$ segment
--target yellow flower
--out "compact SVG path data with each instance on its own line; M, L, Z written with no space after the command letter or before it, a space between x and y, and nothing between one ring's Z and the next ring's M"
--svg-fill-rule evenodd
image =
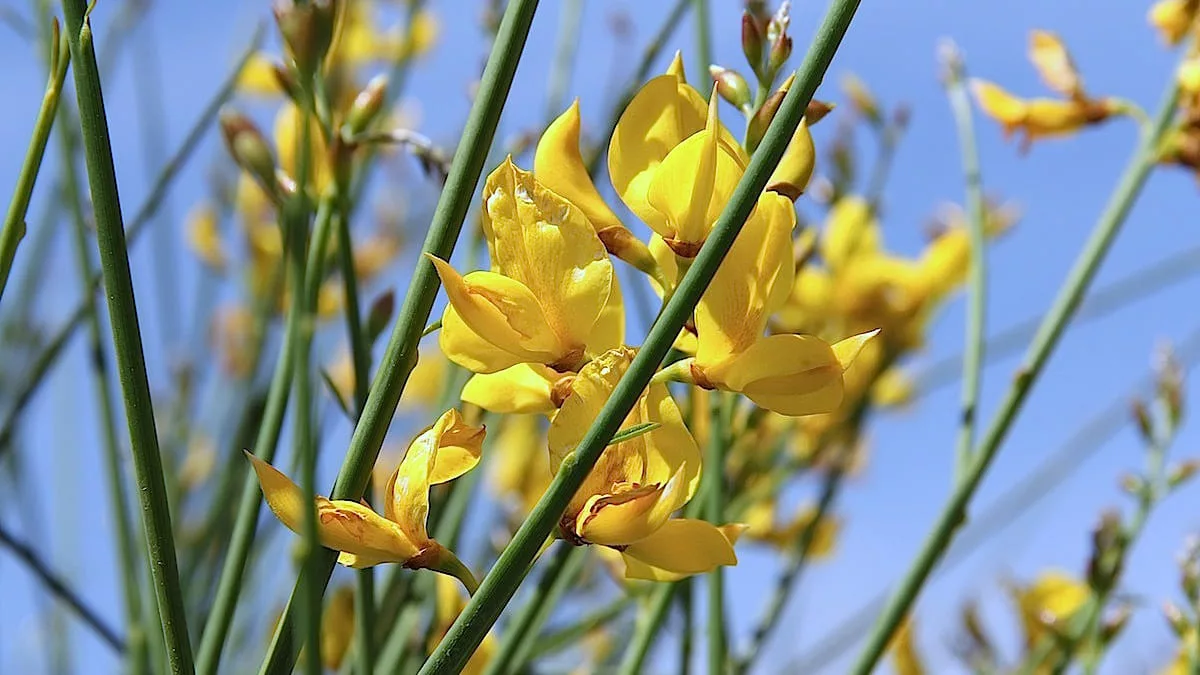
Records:
M236 89L241 92L253 95L273 98L280 96L284 93L280 85L276 70L278 66L272 58L261 52L256 52L250 56L238 76Z
M218 217L213 205L206 203L202 203L193 208L186 218L186 233L188 245L201 261L215 271L223 271L228 263L228 255L223 244L218 226Z
M616 330L601 320L615 284L612 265L601 242L579 208L544 187L529 173L517 169L509 158L490 175L485 186L483 224L491 248L492 271L476 271L461 277L447 262L432 257L450 302L444 314L439 339L443 352L454 362L476 373L493 373L521 363L543 364L564 372L578 368L588 354L618 345L623 328Z
M456 557L426 533L429 487L455 479L478 464L485 429L467 425L456 410L449 410L411 443L404 458L391 476L385 489L384 514L380 515L360 502L316 497L319 542L324 546L339 551L338 562L351 568L365 568L384 563L399 563L410 568L427 568L457 577L473 592L474 580ZM268 505L279 520L295 533L303 532L305 500L300 488L267 462L247 453L259 478Z
M1165 42L1171 45L1178 44L1187 33L1190 27L1195 23L1200 4L1200 0L1159 0L1151 8L1148 14L1148 20L1159 32Z
M405 408L433 407L440 396L444 385L447 361L444 355L438 349L424 349L418 351L418 360L411 373L400 399L400 405Z
M768 317L786 301L794 280L790 235L795 223L795 212L789 198L768 191L761 195L754 214L748 220L694 312L698 342L695 359L679 363L676 368L689 367L693 381L704 387L743 393L764 409L791 416L830 412L838 408L843 397L842 374L874 332L862 333L832 346L811 335L781 334L763 337Z
M279 167L295 180L298 168L297 161L297 153L303 116L298 106L290 100L284 102L276 116L274 130L274 139ZM333 177L326 146L319 123L315 116L310 116L309 145L308 184L312 190L319 194Z
M1057 35L1049 31L1033 30L1031 34L1029 53L1029 58L1037 70L1044 83L1048 88L1065 97L1072 99L1085 99L1081 77L1066 47Z
M494 471L492 475L496 489L501 495L516 497L522 514L529 512L545 492L551 480L549 461L544 449L546 445L545 433L541 426L541 421L537 415L512 415L504 418L504 424L494 442L494 450L498 458L492 464Z
M334 671L338 671L349 648L356 628L354 607L355 595L352 586L341 586L332 593L323 613L321 639L321 659L325 668Z
M626 579L672 580L713 570L718 565L736 565L733 545L744 526L731 524L720 528L703 521L670 517L692 498L700 479L701 455L665 385L652 383L625 421L623 428L650 421L662 425L632 440L608 446L573 498L559 523L562 535L576 545L595 544L617 549L626 563ZM624 348L608 351L587 364L572 381L571 392L552 421L548 437L551 467L555 472L583 438L632 360L633 349Z
M1065 627L1070 618L1087 602L1091 592L1087 585L1061 570L1052 569L1043 572L1028 586L1009 588L1020 612L1026 647L1033 648L1047 631L1058 631Z
M781 525L777 524L775 503L764 499L750 507L744 516L747 525L746 534L747 538L765 542L781 550L789 551L796 547L802 533L812 525L817 513L816 509L811 505L803 505L788 523ZM813 560L819 560L827 558L833 554L840 529L838 521L827 514L817 523L807 550L808 557Z
M694 257L744 172L748 159L745 152L718 119L715 93L706 110L703 98L685 82L681 71L653 78L643 86L625 109L616 126L609 145L608 166L614 187L624 203L682 257Z
M254 314L243 304L220 309L213 318L211 332L214 349L220 356L222 369L237 378L249 377L253 368Z

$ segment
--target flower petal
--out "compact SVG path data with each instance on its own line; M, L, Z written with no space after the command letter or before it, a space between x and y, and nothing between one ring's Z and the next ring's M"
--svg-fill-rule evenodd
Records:
M850 196L838 200L829 212L821 241L821 255L825 263L835 274L846 267L855 260L873 256L879 252L882 245L882 238L878 223L874 216L868 203L862 197Z
M422 546L394 523L362 504L345 500L333 500L316 496L318 539L322 546L351 554L358 565L363 567L386 562L403 562L417 554ZM303 532L305 500L299 487L271 465L247 452L255 470L269 506L278 519L297 534Z
M445 411L430 431L436 440L435 458L429 479L431 485L440 484L461 476L478 464L485 435L485 427L468 425L456 409Z
M450 302L461 319L473 331L502 350L518 356L525 362L555 362L563 349L548 322L538 298L528 287L508 277L493 272L477 271L462 277L445 261L430 256L445 287Z
M842 366L830 345L813 336L785 334L764 338L736 357L723 363L710 373L731 390L741 392L762 407L784 415L795 416L831 412L837 409L843 397Z
M691 519L671 519L650 536L628 546L622 553L626 566L626 578L666 581L711 571L718 566L732 566L738 564L733 544L740 533L739 526L720 528L704 521Z
M607 205L596 189L584 163L580 151L580 116L578 98L571 106L548 126L537 144L534 160L534 172L537 180L543 185L569 201L580 209L597 232L610 227L623 227L622 223Z
M403 459L389 480L385 490L387 497L385 515L392 520L414 540L428 542L426 523L428 512L428 494L431 485L448 481L464 473L477 464L484 433L484 428L466 425L456 409L443 414L434 425L419 435L410 445Z
M624 344L625 330L625 309L622 293L617 275L613 274L609 296L587 339L586 346L589 353L602 353L609 350L619 348Z
M555 411L556 407L551 399L552 385L562 376L549 367L538 364L519 364L494 373L472 375L464 387L461 396L462 401L476 405L491 412L501 414L526 414L537 413L549 415Z
M614 274L611 260L592 226L579 208L543 186L529 173L516 168L509 158L489 176L484 189L484 219L491 234L493 256L497 271L523 285L539 303L548 325L563 346L559 356L573 349L582 349L608 299Z
M523 355L517 355L502 349L482 337L466 324L452 305L448 305L443 313L442 326L438 333L439 348L448 360L474 373L488 374L495 373L523 362Z
M664 485L646 485L618 494L594 495L579 514L576 523L577 534L587 541L595 544L617 546L632 544L652 535L668 521L671 515L687 501L687 486L684 481L684 468L680 467L679 471Z

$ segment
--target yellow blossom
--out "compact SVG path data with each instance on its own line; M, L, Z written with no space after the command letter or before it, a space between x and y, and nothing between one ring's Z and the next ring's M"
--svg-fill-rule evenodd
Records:
M924 659L916 648L914 637L913 619L907 615L891 640L888 651L890 656L895 675L925 675L927 670L924 664Z
M494 470L492 476L496 489L501 495L515 497L522 513L528 513L543 495L551 480L549 461L544 449L546 445L545 432L541 426L541 419L535 415L512 415L504 418L504 425L497 436L493 446L497 459L492 465Z
M439 339L443 352L454 362L476 373L493 373L521 363L543 364L561 371L577 369L589 352L595 353L619 344L624 326L602 321L615 281L612 265L601 242L579 208L541 185L532 174L517 169L509 158L489 176L484 189L483 226L491 246L492 270L459 275L448 263L432 257L450 302L444 313ZM620 323L620 315L608 317Z
M1048 88L1065 97L1073 99L1084 98L1082 80L1067 49L1059 37L1050 31L1034 30L1031 34L1029 53L1030 60L1038 71L1044 83Z
M274 140L279 166L285 172L295 180L298 168L297 157L301 127L304 118L298 106L289 100L284 102L276 116L274 130ZM332 172L325 142L316 116L309 116L309 145L308 184L318 195L332 179Z
M1166 44L1174 45L1179 43L1187 33L1190 27L1195 23L1198 11L1200 11L1200 0L1159 0L1149 9L1148 20L1159 32Z
M683 80L682 73L669 73L646 82L626 108L615 127L609 146L608 165L614 187L624 203L682 257L694 257L744 172L748 159L745 151L718 119L715 93L707 108L702 97Z
M438 645L465 607L466 603L456 585L448 577L438 576L435 583L435 602L434 631L428 647L430 652ZM462 669L459 675L480 675L485 672L489 663L496 653L498 646L495 636L490 631Z
M272 58L261 52L254 52L239 73L236 87L238 91L258 96L273 97L281 96L283 92L276 71L278 65Z
M253 313L243 304L220 309L213 318L211 331L214 350L219 354L223 370L235 377L241 378L250 376L253 367L254 319Z
M971 83L971 88L978 104L985 114L1000 123L1007 136L1019 131L1024 133L1024 142L1027 146L1034 139L1070 135L1086 126L1104 121L1115 112L1114 106L1108 101L1084 101L1043 98L1023 99L1016 97L995 84L974 78Z
M321 639L321 659L325 668L332 671L339 670L345 656L348 651L356 628L354 607L355 595L352 586L341 586L332 593L323 613Z
M203 203L196 206L188 215L186 221L186 233L188 246L205 264L216 271L223 271L228 263L228 255L223 244L218 226L218 219L216 211L212 205L207 203Z
M843 397L842 374L874 331L860 334L832 346L812 335L782 334L762 337L769 315L786 302L794 277L790 235L795 223L795 212L789 198L770 192L762 193L755 212L747 222L694 312L698 338L695 358L686 364L694 381L702 386L743 393L761 407L786 415L794 416L831 412L839 406Z
M571 501L560 522L560 533L575 545L594 544L617 549L625 562L627 579L672 580L709 571L720 565L736 565L737 559L732 546L744 526L736 525L717 526L698 520L670 517L692 498L700 479L701 455L665 385L651 384L623 424L623 428L651 421L661 426L627 441L608 446ZM571 382L571 392L552 421L548 437L551 467L555 472L583 438L632 360L633 349L624 348L608 351L587 364Z
M1090 590L1087 585L1061 570L1053 569L1042 572L1030 585L1013 587L1009 589L1020 613L1026 648L1033 648L1047 631L1061 631L1070 619L1087 601L1090 595Z
M474 581L470 574L451 552L426 533L429 487L455 479L478 464L485 429L467 425L456 410L449 410L410 444L406 455L389 479L386 487L383 516L357 501L327 499L317 495L318 539L323 546L339 551L338 562L351 568L365 568L384 563L400 563L409 568L427 568L455 576L473 591ZM304 532L305 499L299 487L267 462L247 453L259 478L268 505L279 520L295 532Z
M432 407L440 397L445 381L447 361L444 355L438 349L420 349L418 353L418 360L408 380L400 399L400 405L405 408Z
M813 525L818 511L811 505L803 505L788 522L781 525L776 522L776 508L774 502L762 500L750 507L744 516L747 526L745 536L750 539L762 541L784 551L789 551L796 547L801 535ZM833 554L840 529L838 521L827 514L816 525L807 549L807 556L814 561L827 558Z

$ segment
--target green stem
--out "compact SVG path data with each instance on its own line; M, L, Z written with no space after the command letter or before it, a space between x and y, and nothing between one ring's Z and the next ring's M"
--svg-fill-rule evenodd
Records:
M130 673L147 673L148 662L147 625L143 624L141 614L142 596L140 592L138 548L128 508L129 502L121 456L121 446L116 425L116 410L108 381L109 370L98 303L87 287L87 280L91 277L93 264L89 251L88 230L75 159L77 137L65 129L70 127L71 116L64 110L61 116L65 132L59 134L62 161L61 176L66 201L73 221L76 258L85 295L89 302L88 331L91 368L98 403L111 513L115 527L117 563L120 570L129 651L126 657Z
M85 16L87 5L84 0L63 0L69 42L74 62L74 76L104 281L129 430L139 497L142 506L152 572L172 673L193 673L193 666L182 593L179 581L173 534L151 397L147 376L106 116L90 24Z
M549 536L569 502L628 413L636 403L684 325L745 222L798 125L859 4L858 0L834 0L802 66L797 70L796 85L789 90L764 139L763 145L752 159L694 263L664 307L634 359L575 451L564 461L548 489L497 560L457 620L421 670L420 675L459 673L520 585L542 543Z
M583 0L565 0L562 4L560 23L552 59L552 66L547 85L547 102L546 121L547 125L565 109L567 92L579 45L584 3Z
M4 528L0 526L0 544L11 551L18 560L56 597L68 607L109 646L120 655L126 651L125 641L113 627L109 626L97 611L93 609L56 573L49 566L31 547L17 540Z
M49 78L24 161L20 170L13 198L9 206L0 235L0 296L2 296L10 274L18 245L25 235L26 226L25 219L53 125L71 55L61 43L48 45L53 52Z
M537 4L537 0L514 0L509 3L460 142L425 241L423 252L445 259L451 254L474 193L522 52ZM420 334L427 323L439 286L433 265L422 258L417 264L410 287L371 387L363 413L353 433L347 453L332 491L333 499L359 499L363 493L404 387L415 364ZM297 646L290 637L294 610L290 601L277 628L261 673L282 673L290 670L296 656ZM332 552L324 552L319 577L327 582L336 559Z
M955 481L961 480L971 461L971 451L975 441L986 322L986 248L985 231L987 214L983 193L977 143L973 124L971 104L966 87L965 71L957 53L948 57L946 86L959 138L962 166L966 184L967 228L970 241L970 264L968 274L968 297L960 415L955 456Z
M243 469L244 479L228 553L223 565L214 601L203 630L197 661L198 675L215 675L218 671L221 656L236 609L255 535L262 493L253 470L248 466ZM295 352L301 348L302 316L290 311L285 324L283 340L269 388L262 422L254 441L254 454L267 462L272 462L276 452L291 389L294 370ZM319 290L325 251L332 233L331 209L319 210L314 227L305 276L304 296L308 307L314 307Z
M220 108L233 92L242 68L259 47L263 32L260 26L248 47L242 54L234 68L203 110L180 146L168 161L129 225L127 235L129 244L134 243L157 211L170 187L217 118ZM0 456L10 448L15 427L24 409L29 403L76 330L84 325L90 306L89 300L85 297L69 314L59 331L45 343L45 347L33 360L34 366L20 388L13 407L8 411L0 428ZM89 281L90 292L95 293L102 281L102 274L96 273Z
M634 602L634 596L623 595L572 624L549 633L536 641L533 647L533 658L558 652L576 645L587 635L593 631L614 621L626 612Z
M1153 126L1145 132L1122 178L1037 333L996 416L983 437L964 476L958 482L921 549L879 618L851 673L865 675L870 673L884 652L893 634L915 600L929 575L944 553L966 515L966 508L998 451L1038 376L1043 369L1096 273L1154 166L1160 141L1172 122L1179 96L1177 84L1173 78Z
M894 121L885 122L879 135L880 146L878 155L873 166L868 183L865 189L865 193L869 207L872 213L878 213L882 207L883 196L888 182L898 146L905 129Z
M713 82L708 67L713 64L712 51L712 39L711 16L708 0L693 0L696 35L697 79L697 89L706 100L711 93Z
M625 653L618 671L618 675L637 675L643 672L643 666L657 635L657 629L664 621L675 593L681 586L677 583L663 583L656 586L651 593L648 603L639 614L639 619L633 639Z
M724 520L725 498L725 449L730 446L731 423L737 401L736 394L722 393L713 396L712 426L706 449L705 469L701 479L708 484L702 487L702 494L705 498L703 508L710 522L720 523ZM708 574L707 627L707 641L708 673L727 673L724 582L723 569L718 566Z
M680 638L678 666L680 675L688 675L691 670L691 662L695 639L694 634L695 609L694 604L695 587L693 579L689 577L679 581L680 607L682 616L682 633Z

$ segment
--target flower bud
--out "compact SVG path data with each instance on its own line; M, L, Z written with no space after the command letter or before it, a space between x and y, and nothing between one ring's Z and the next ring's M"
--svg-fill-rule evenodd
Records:
M1119 482L1121 489L1126 493L1134 497L1141 497L1146 488L1145 480L1139 476L1131 473L1125 473L1120 476Z
M768 181L767 189L786 196L794 202L805 190L814 170L815 165L816 151L806 118L802 118L783 156Z
M1132 404L1132 413L1143 441L1147 443L1152 443L1155 436L1153 420L1150 413L1145 403L1140 400L1135 400Z
M257 127L246 117L233 109L225 108L220 113L220 125L222 134L231 156L239 167L250 175L273 198L279 198L279 189L276 177L276 162L264 137Z
M763 36L757 20L748 11L744 11L742 16L741 37L743 52L754 73L758 75L762 69L764 50Z
M793 42L791 37L785 34L772 44L768 57L768 73L776 73L786 64L792 53Z
M395 294L393 290L388 290L373 301L368 312L366 324L366 333L368 344L373 344L387 327L391 320L395 307Z
M842 86L843 92L857 111L874 125L882 124L882 115L878 102L862 80L855 75L849 74L842 79Z
M751 95L748 84L740 74L733 70L710 64L709 70L718 94L729 103L740 109L748 109L751 103Z
M320 67L332 43L337 10L334 0L315 0L297 5L294 0L276 0L273 9L285 46L297 72L307 82Z
M1128 604L1123 604L1105 616L1100 629L1100 640L1102 645L1109 645L1116 639L1127 625L1132 613L1131 609Z
M753 153L761 141L781 104L786 92L781 90L770 94L763 104L748 122L745 143L747 152Z
M1188 634L1191 629L1190 622L1184 612L1178 605L1168 599L1163 605L1163 614L1172 630L1179 638L1183 638Z
M1184 484L1194 476L1200 468L1200 460L1193 458L1181 462L1170 468L1167 473L1166 480L1168 489L1174 489Z
M387 74L379 74L371 79L367 84L357 95L351 105L346 117L343 133L351 137L363 133L379 115L385 101L388 82Z
M810 127L825 118L828 114L834 110L837 104L812 99L807 106L805 116Z

